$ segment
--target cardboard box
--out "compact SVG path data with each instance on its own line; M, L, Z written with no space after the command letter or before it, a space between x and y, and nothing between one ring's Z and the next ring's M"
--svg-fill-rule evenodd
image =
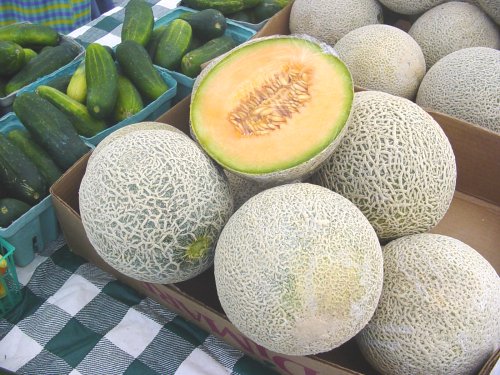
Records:
M70 169L51 188L55 209L68 245L76 253L112 274L138 291L152 298L173 311L279 372L288 375L325 375L378 374L363 358L353 339L329 352L313 356L294 357L272 352L256 344L241 333L226 319L217 297L212 268L197 277L182 283L163 285L140 282L117 272L106 264L91 245L85 233L79 213L78 191L89 158L87 154ZM500 137L473 125L454 120L439 114L432 114L440 124L450 140L456 156L458 171L457 190L449 211L433 232L444 234L457 238L473 247L485 257L499 273L500 265ZM189 97L183 100L158 119L188 133ZM288 26L289 7L269 21L258 34L263 35L289 33ZM479 374L486 375L498 356L498 352L489 359Z

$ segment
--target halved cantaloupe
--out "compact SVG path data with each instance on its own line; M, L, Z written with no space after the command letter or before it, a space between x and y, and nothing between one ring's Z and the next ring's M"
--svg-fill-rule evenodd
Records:
M288 36L273 36L252 40L234 49L212 63L200 74L193 89L190 117L192 135L209 155L227 170L251 179L269 182L298 180L310 173L331 154L344 134L352 105L353 95L353 85L350 73L345 65L328 46L308 37Z

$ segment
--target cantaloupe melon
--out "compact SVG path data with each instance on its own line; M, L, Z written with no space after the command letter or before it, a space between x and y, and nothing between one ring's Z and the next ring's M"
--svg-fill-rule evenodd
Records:
M292 181L310 173L328 157L338 144L345 131L352 103L353 86L350 74L344 63L334 55L331 48L312 39L293 36L273 36L252 40L237 47L212 63L204 69L195 82L191 99L190 122L192 136L211 157L227 170L243 177L265 183L272 183Z
M367 323L376 307L382 285L383 270L381 249L375 232L361 212L348 200L320 186L304 183L292 183L268 189L252 197L235 212L223 230L217 244L214 267L217 292L222 306L230 321L246 336L268 349L288 355L305 355L327 351L340 345L352 337Z
M500 343L500 279L492 266L475 250L459 240L442 235L425 233L406 237L394 241L383 247L384 267L384 278L382 295L373 318L356 338L364 355L373 366L383 374L393 375L422 374L451 374L456 375L475 374Z
M479 6L495 21L497 25L500 25L500 3L496 0L476 0Z
M309 0L295 0L292 6L289 22L289 26L291 33L309 35L333 46L338 40L349 32L355 29L366 25L383 23L383 12L380 3L376 0L358 0L354 1L350 0L317 0L313 1Z
M150 121L145 122L141 122L128 125L124 127L113 132L104 138L94 149L89 158L89 164L94 156L102 149L110 143L119 138L125 135L136 131L151 130L167 130L175 132L179 134L184 134L182 131L168 124L158 122Z
M472 47L453 52L439 60L427 73L421 83L416 99L416 103L429 110L443 113L448 115L480 126L500 134L500 111L499 107L500 89L500 51L491 48L481 47Z
M412 15L421 14L430 9L444 2L446 0L380 0L381 3L394 12L406 15Z
M381 92L367 91L356 93L353 108L349 130L338 148L313 177L313 182L331 189L352 201L366 216L381 239L385 240L427 231L437 224L445 214L453 197L456 179L456 166L453 151L447 137L438 124L432 117L416 104L406 99Z
M500 45L500 34L494 22L478 7L464 2L456 1L452 1L437 6L427 11L416 20L408 32L410 36L414 38L421 48L425 58L426 64L428 69L441 58L457 50L470 47L486 47L499 49Z
M407 33L398 28L387 25L368 25L352 31L339 40L335 45L335 49L338 53L340 58L346 63L353 77L354 84L366 89L383 91L395 95L411 99L415 97L420 83L425 74L426 68L424 56L420 47Z
M199 274L212 264L215 245L219 234L232 212L232 200L227 181L223 173L190 137L170 130L143 130L129 133L115 139L97 152L89 163L80 187L79 198L81 217L87 236L99 255L110 265L123 274L139 280L158 283L172 283L186 280Z

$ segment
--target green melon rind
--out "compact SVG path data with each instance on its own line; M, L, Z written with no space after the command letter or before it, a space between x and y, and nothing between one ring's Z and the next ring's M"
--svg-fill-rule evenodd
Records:
M423 109L409 100L378 91L363 91L355 94L350 127L338 148L313 176L313 182L337 192L351 201L363 212L381 239L386 240L427 231L434 227L445 215L454 195L457 173L454 153L447 137L437 122Z
M429 10L419 17L413 24L407 33L418 43L421 48L425 58L427 69L434 65L438 60L452 52L465 48L478 47L500 48L500 34L494 22L477 6L468 3L456 1L452 1L435 7Z
M473 47L456 51L442 58L427 72L422 81L417 94L416 103L427 110L441 113L477 125L494 132L500 133L500 114L498 102L500 95L500 50L484 47Z
M257 43L272 43L284 39L302 43L309 48L313 48L331 59L332 63L339 71L345 79L346 89L346 94L350 93L354 98L354 88L349 70L337 56L332 48L310 36L298 35L289 36L285 35L272 36L253 39L236 47L225 54L213 60L199 75L195 81L191 97L190 126L191 135L214 160L225 169L244 178L264 184L277 184L302 180L310 176L332 153L339 144L346 132L348 127L351 107L346 108L344 116L339 119L339 124L322 144L299 158L284 165L276 165L273 169L265 170L257 168L250 170L238 170L236 165L231 165L231 160L225 160L223 156L217 154L217 150L211 150L203 139L199 137L193 124L197 121L196 104L197 95L203 88L203 83L210 79L210 73L222 70L225 63L231 59L239 50Z
M80 211L83 225L90 242L104 261L121 273L141 281L165 284L185 281L205 271L213 262L215 246L220 232L233 211L233 204L226 178L214 162L188 137L169 130L133 131L120 137L97 152L88 165L79 190Z
M500 320L497 315L500 310L500 279L491 264L472 248L459 240L443 235L425 233L401 238L391 242L383 248L384 260L384 277L382 294L376 311L370 322L357 336L357 341L364 356L380 373L391 375L402 374L445 374L464 375L477 373L500 341Z
M88 164L92 162L90 161L105 147L109 144L122 137L128 134L136 131L159 130L167 130L175 132L179 134L186 135L182 131L168 124L157 122L151 121L142 122L131 124L119 129L105 137L94 149L89 158Z
M216 249L214 268L217 292L222 306L230 321L246 336L269 350L288 355L308 355L330 350L353 337L370 319L376 307L381 292L383 275L382 252L374 230L359 210L350 202L338 194L316 185L304 183L294 183L268 189L252 197L235 212L221 233Z

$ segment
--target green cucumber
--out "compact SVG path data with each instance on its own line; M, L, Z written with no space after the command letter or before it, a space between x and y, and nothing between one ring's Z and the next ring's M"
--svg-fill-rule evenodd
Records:
M7 133L7 138L17 147L33 162L40 172L49 186L50 186L62 175L62 171L60 169L50 157L43 148L38 145L31 137L27 131L19 129L14 129Z
M82 61L77 68L73 74L66 90L67 95L73 99L81 103L86 103L87 88L85 68L85 61Z
M153 12L150 4L149 4L144 0L130 0L128 4L125 7L125 12L121 35L121 41L132 40L146 47L151 37L154 24Z
M117 69L112 57L102 45L95 43L90 43L86 49L85 64L85 74L87 89L86 105L90 114L97 119L103 119L112 114L116 102L117 92L117 84L118 76Z
M33 49L27 48L23 48L25 57L25 63L27 63L32 60L32 59L38 55Z
M20 200L12 198L2 198L0 201L0 227L7 228L10 224L16 220L29 210L32 206Z
M144 99L152 101L156 99L169 89L159 72L154 66L149 55L144 47L133 41L126 41L119 44L116 49L116 54L117 60L126 77L129 78L141 94Z
M163 32L167 29L168 25L163 25L154 29L151 36L150 40L146 48L149 55L150 55L151 59L154 59L159 41L161 36Z
M8 41L0 41L0 76L9 77L21 70L25 63L25 53L22 47L16 43Z
M71 78L71 75L62 75L64 76L60 76L56 77L46 84L46 85L54 88L60 91L65 92L67 88Z
M41 52L24 66L20 71L9 80L6 87L6 93L9 94L20 89L26 85L35 81L39 78L53 72L73 60L78 55L79 51L78 47L70 43L63 43L57 46L46 49Z
M114 109L113 118L116 122L122 121L128 118L142 110L144 106L140 93L138 91L129 79L119 74L118 79L118 93L117 102Z
M153 61L156 64L167 69L174 70L179 66L182 58L189 48L192 36L192 29L189 23L181 19L175 19L168 24L166 29L161 35Z
M6 96L5 89L5 83L1 78L0 81L0 98L4 97Z
M223 35L227 27L226 18L221 12L215 9L206 9L196 12L187 12L180 15L179 18L186 21L191 25L194 34L199 40L206 41L219 37Z
M6 26L0 27L0 40L15 42L23 47L38 46L55 46L59 43L60 37L56 30L44 25L38 24L20 23L16 23Z
M8 140L4 134L0 133L0 180L5 189L10 196L34 205L48 194L48 188L44 179L39 171L32 161L18 148Z
M181 72L186 75L192 78L196 77L201 71L201 65L209 61L214 58L219 56L235 47L237 44L230 36L226 35L209 41L200 47L189 52L182 58L181 67Z
M69 96L58 90L49 86L41 85L36 90L37 94L50 102L62 112L69 120L79 135L86 137L91 137L106 129L106 123L102 120L96 119L91 116L86 106L83 104L69 97Z
M243 10L227 15L227 18L229 18L233 20L238 21L249 23L256 23L253 14L250 8L250 10Z
M33 138L50 156L61 170L65 171L89 150L83 141L78 135L68 118L58 109L51 103L32 92L28 92L16 97L13 104L13 110L17 116L30 133Z
M287 5L287 1L279 0L263 0L262 3L255 7L249 11L253 14L253 18L255 23L259 23L267 19L271 18L275 14L280 11L283 7Z
M252 8L260 4L263 0L184 0L185 5L193 9L201 10L208 9L215 9L220 11L225 15L231 14L240 11L240 10Z

